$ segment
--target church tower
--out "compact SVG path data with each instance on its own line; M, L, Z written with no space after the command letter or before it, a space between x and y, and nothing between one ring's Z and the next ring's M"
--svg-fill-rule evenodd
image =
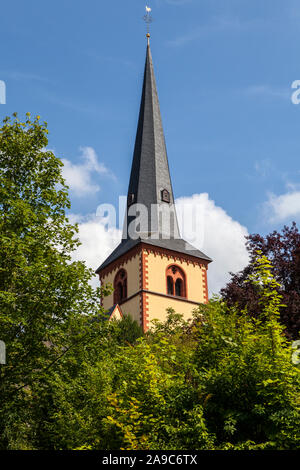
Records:
M126 213L123 230L122 241L96 271L102 285L110 283L114 288L114 292L102 301L103 307L111 312L117 311L123 314L130 314L133 319L140 323L144 331L149 330L151 319L165 320L166 316L166 309L171 307L178 313L184 314L185 319L190 318L192 310L200 304L208 302L207 269L211 259L182 239L180 235L176 213L158 97L148 34L143 86L139 117L128 192Z

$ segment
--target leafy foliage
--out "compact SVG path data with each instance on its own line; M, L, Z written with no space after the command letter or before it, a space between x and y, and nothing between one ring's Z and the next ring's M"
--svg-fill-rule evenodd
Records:
M200 332L197 353L199 370L205 375L205 390L209 397L206 408L206 418L215 431L222 448L248 449L281 448L297 448L300 439L299 388L299 371L291 365L291 346L283 334L283 328L278 321L281 299L276 290L278 286L271 273L272 268L267 258L261 257L254 262L254 273L250 278L258 290L258 299L261 306L261 312L258 318L251 318L244 312L235 311L222 302L213 302L207 307L206 322Z
M82 335L79 328L85 328L83 314L90 317L99 313L99 292L94 292L89 284L92 273L82 262L71 262L71 252L80 244L76 238L77 227L70 224L65 214L65 210L70 207L67 190L61 174L62 162L52 152L44 150L48 144L46 123L41 124L38 117L31 121L29 113L25 122L21 122L15 114L13 120L6 118L0 132L0 337L6 343L8 363L5 367L1 367L0 398L1 405L0 416L0 424L1 446L10 446L13 439L12 434L27 424L20 412L27 389L36 380L41 370L49 368L76 340L77 334Z
M247 239L247 247L250 257L249 265L241 272L236 274L232 274L231 280L225 288L221 291L222 296L226 302L233 307L236 303L241 310L247 307L248 313L255 316L260 312L259 298L257 295L257 286L253 283L246 282L253 270L258 250L272 262L272 272L279 284L276 289L283 297L283 305L280 309L280 318L285 327L285 333L291 339L295 339L299 338L300 328L300 234L295 222L289 227L285 226L280 234L277 230L263 238L260 234L250 235Z
M300 441L300 371L291 361L293 350L278 321L281 298L277 292L277 284L272 275L272 267L267 259L262 256L256 260L254 273L249 280L258 286L261 313L257 319L226 305L218 299L213 299L209 304L200 306L194 313L193 320L187 323L182 316L169 309L166 322L157 322L149 333L132 341L131 334L121 336L120 331L127 331L122 322L95 322L93 333L84 345L78 343L59 363L57 368L48 370L40 381L32 384L26 398L28 415L27 445L40 449L125 449L129 450L166 449L234 449L238 450L281 449L298 449Z
M71 262L71 251L77 246L76 227L69 224L64 210L69 207L66 187L61 176L61 163L52 153L44 150L47 144L47 130L45 124L41 125L38 118L21 123L16 116L12 122L8 118L0 130L0 336L7 346L8 364L0 368L0 449L154 449L298 449L300 442L300 369L292 360L293 349L280 322L285 296L273 274L275 270L262 250L253 256L251 269L242 281L255 292L257 309L250 316L246 309L216 298L196 310L191 321L185 321L182 315L169 308L165 322L155 321L150 331L143 335L140 327L129 317L109 323L99 306L99 297L108 293L106 289L94 292L89 285L91 273L82 262Z

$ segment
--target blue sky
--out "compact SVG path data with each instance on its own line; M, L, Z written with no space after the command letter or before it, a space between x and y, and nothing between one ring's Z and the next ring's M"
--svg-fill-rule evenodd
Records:
M208 199L249 232L267 233L300 218L299 151L300 107L291 103L292 82L300 78L299 44L300 36L300 0L175 0L85 1L53 0L49 2L15 0L1 5L0 80L5 80L7 89L7 105L0 105L1 118L17 111L22 118L27 111L39 115L48 122L50 134L49 147L64 160L75 180L79 173L86 179L71 188L72 214L93 214L100 203L115 203L121 193L126 195L138 115L145 55L145 26L142 19L146 2L152 9L153 17L151 45L175 195L178 199L208 193Z

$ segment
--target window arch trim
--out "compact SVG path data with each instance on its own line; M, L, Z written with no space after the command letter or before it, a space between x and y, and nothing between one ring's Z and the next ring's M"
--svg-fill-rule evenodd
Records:
M184 269L180 266L173 263L166 267L166 289L167 295L171 296L175 298L177 297L182 298L188 298L187 283L187 277ZM176 282L179 278L180 279L182 283L182 291L183 289L182 295L176 295ZM169 294L169 283L168 278L172 278L173 282L173 294ZM172 268L176 269L176 270L175 274L172 270Z
M121 268L116 274L114 278L114 305L123 303L128 297L127 282L127 271L123 268Z

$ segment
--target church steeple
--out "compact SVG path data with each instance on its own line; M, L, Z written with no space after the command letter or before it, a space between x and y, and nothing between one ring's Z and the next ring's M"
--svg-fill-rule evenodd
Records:
M191 318L192 310L200 304L208 301L207 269L211 259L199 250L192 246L180 237L175 207L159 103L153 66L148 32L145 68L141 102L128 191L126 213L121 242L96 271L102 285L112 285L115 291L102 299L104 309L111 313L119 309L121 313L128 314L142 326L145 332L151 326L151 321L156 318L163 321L166 317L166 312L169 307L184 314L185 319ZM146 7L147 12L152 10Z
M149 39L150 35L146 34L148 39L141 103L130 179L128 191L128 201L127 206L130 214L124 224L123 239L127 238L129 225L135 219L136 211L131 206L135 204L142 204L148 215L147 219L140 217L141 222L140 237L145 239L150 235L159 238L180 238L179 231L174 203L174 199L169 169L168 160L156 84Z
M157 90L149 39L151 35L147 34L147 41L146 58L141 102L131 172L128 190L127 203L122 239L118 246L96 271L98 273L104 268L117 260L127 252L140 243L145 243L196 257L211 262L210 258L180 237L168 161Z

